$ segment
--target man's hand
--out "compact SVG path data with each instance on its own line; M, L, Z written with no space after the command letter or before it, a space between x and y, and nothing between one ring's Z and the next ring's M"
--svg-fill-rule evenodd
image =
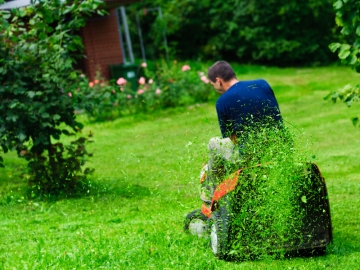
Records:
M230 138L232 142L236 145L237 143L237 139L236 134L231 134Z

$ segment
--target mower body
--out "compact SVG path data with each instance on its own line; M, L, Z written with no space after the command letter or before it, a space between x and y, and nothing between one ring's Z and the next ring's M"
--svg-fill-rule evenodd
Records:
M316 164L312 163L306 163L303 167L307 169L297 180L301 185L301 181L306 181L306 187L298 191L298 198L295 198L296 203L301 207L302 214L301 223L296 240L288 242L284 241L281 246L273 246L274 250L282 250L286 252L303 252L303 251L324 253L328 244L332 241L332 230L329 200L325 180ZM215 187L211 203L204 202L201 209L201 215L208 218L208 228L210 235L210 246L215 256L222 258L231 257L232 249L231 245L232 233L237 229L230 226L234 226L231 219L241 210L241 200L238 207L234 207L232 201L241 199L236 197L236 190L241 190L242 181L241 180L245 169L240 169L231 176L223 181Z

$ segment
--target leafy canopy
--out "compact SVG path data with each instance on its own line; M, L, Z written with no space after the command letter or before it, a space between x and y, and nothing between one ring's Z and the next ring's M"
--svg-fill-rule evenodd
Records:
M341 29L341 34L348 37L353 43L332 43L328 46L333 52L337 52L338 56L342 63L349 66L357 72L360 73L360 2L357 0L336 0L333 6L336 12L336 23ZM347 85L345 87L326 96L325 99L332 99L335 103L338 99L344 102L347 106L351 106L354 101L359 101L360 97L359 88L360 90L360 86L359 84L355 86ZM358 125L360 120L359 115L351 118L354 126Z
M287 1L265 0L230 0L226 1L218 0L211 1L181 0L171 0L167 1L155 0L145 0L130 6L129 11L129 18L135 22L135 14L137 13L141 25L146 54L148 58L158 57L163 51L163 30L165 24L170 54L182 59L224 59L230 61L237 61L280 65L323 64L336 60L330 51L322 49L333 40L337 34L334 30L332 0L299 0ZM150 10L158 6L162 7L163 19L156 17L156 12ZM134 22L132 30L134 38L138 36L136 26ZM135 51L141 52L138 46L139 42L134 39Z

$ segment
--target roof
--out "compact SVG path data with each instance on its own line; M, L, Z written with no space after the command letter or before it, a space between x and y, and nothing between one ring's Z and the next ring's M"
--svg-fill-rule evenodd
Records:
M30 0L7 0L6 2L1 5L0 4L0 9L8 9L17 8L30 5L33 2Z
M33 3L35 1L33 0L5 0L5 4L4 2L1 6L0 4L0 9L9 9L22 7L27 6ZM103 0L106 4L106 8L113 8L128 4L134 3L136 2L140 2L143 0Z

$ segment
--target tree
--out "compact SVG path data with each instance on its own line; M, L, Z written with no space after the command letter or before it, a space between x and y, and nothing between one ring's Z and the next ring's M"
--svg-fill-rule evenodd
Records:
M79 80L79 74L74 70L73 65L83 46L80 37L76 35L76 31L85 24L86 17L95 12L103 14L98 8L102 2L96 0L37 0L34 5L9 11L0 11L0 146L5 153L14 149L19 155L28 161L28 173L26 174L33 196L48 194L71 193L74 189L92 170L88 168L82 169L86 158L90 154L85 150L86 137L80 137L73 141L69 145L65 145L59 141L62 135L68 136L80 133L84 125L77 121L74 113L76 104L81 103L81 95L76 91ZM0 166L3 166L3 160L0 156Z
M230 0L226 1L216 0L211 1L207 0L200 1L192 0L171 0L167 1L155 0L143 0L142 2L136 3L129 8L129 17L135 22L134 13L142 14L141 21L144 28L143 34L147 47L151 46L151 39L154 44L155 49L161 47L161 31L156 31L160 25L160 21L150 17L146 10L160 5L163 11L163 23L167 24L166 30L170 51L174 53L177 58L188 59L222 59L230 61L236 61L269 64L283 66L288 65L323 64L335 61L336 57L329 51L323 49L334 39L337 34L334 30L332 0L299 0L287 1L265 0ZM135 51L141 51L135 47L138 42L134 42ZM136 38L136 29L133 29L134 37Z
M360 2L357 0L336 0L333 6L336 12L336 23L341 29L341 34L347 37L347 38L353 42L331 43L329 46L330 50L334 52L338 52L338 56L342 63L349 66L357 72L360 73ZM353 102L360 100L360 84L355 86L347 85L343 88L328 95L324 99L332 99L335 103L338 99L344 102L347 106L351 106ZM354 125L357 126L360 120L359 116L356 116L351 119Z

